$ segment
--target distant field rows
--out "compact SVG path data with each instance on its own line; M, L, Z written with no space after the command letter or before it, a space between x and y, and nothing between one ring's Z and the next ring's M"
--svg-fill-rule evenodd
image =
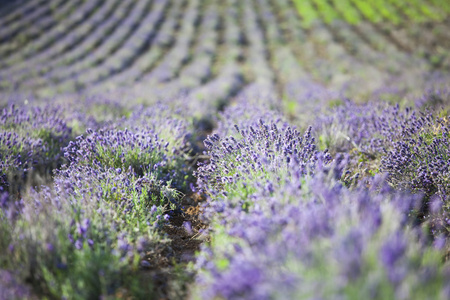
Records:
M118 93L132 88L132 97L147 96L152 99L183 94L188 97L205 98L206 94L213 106L222 105L231 98L254 91L288 99L293 99L327 93L332 97L338 94L367 100L374 93L389 94L385 87L403 91L406 96L426 87L427 81L416 82L415 78L426 77L436 70L447 71L450 65L450 43L436 41L448 40L449 34L442 22L430 22L434 19L442 20L449 11L446 5L439 12L436 8L437 3L425 4L418 0L411 6L403 7L400 1L390 1L388 6L382 7L376 0L369 5L359 1L294 1L284 0L220 1L205 0L187 1L79 1L63 2L54 0L41 6L38 0L26 2L23 6L11 4L3 9L6 17L1 19L0 42L0 87L3 94L48 97L63 93L67 94L80 93L94 95ZM395 16L402 16L402 23L417 17L409 30L397 29ZM420 27L435 33L426 38L418 34Z

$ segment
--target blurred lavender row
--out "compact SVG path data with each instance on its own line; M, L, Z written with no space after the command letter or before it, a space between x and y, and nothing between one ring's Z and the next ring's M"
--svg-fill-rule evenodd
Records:
M270 102L259 101L265 108L259 110L251 109L252 103L241 101L238 106L227 109L220 116L218 130L204 142L211 160L197 170L198 184L209 196L204 215L210 224L212 239L210 245L204 245L197 261L197 284L193 298L264 299L318 298L323 299L347 298L388 299L445 299L449 297L449 265L441 262L448 249L448 210L443 181L448 182L442 165L437 162L423 163L435 157L437 149L449 149L435 145L446 141L446 130L440 118L435 123L431 117L419 116L417 112L395 106L373 104L360 106L350 102L326 113L318 122L321 126L314 136L331 129L330 137L340 138L337 133L346 134L339 143L335 141L328 143L334 149L319 151L310 127L303 134L292 128L277 110L270 109ZM373 176L365 176L353 182L345 181L347 174L354 171L354 156L348 154L352 148L377 154L379 160L373 159L384 172ZM405 153L403 140L411 142L411 135L421 134L424 129L430 140L423 142L419 158ZM422 174L416 177L414 171L418 166L430 170L427 178L441 187L430 203L430 191ZM393 165L408 163L417 162L408 173ZM437 128L443 132L432 135L422 127ZM425 213L423 205L432 206Z
M125 287L129 295L134 297L151 296L155 288L152 283L139 283L138 268L153 267L145 258L151 253L158 255L172 251L162 233L162 229L170 218L170 214L180 209L181 191L186 191L191 175L188 163L195 140L193 126L183 110L175 111L162 103L149 108L135 107L132 114L115 118L114 122L90 122L98 127L87 128L85 134L74 137L68 124L75 125L79 119L77 114L67 116L65 106L49 106L42 108L30 105L21 110L13 106L2 111L2 128L9 131L2 135L2 180L0 224L1 235L0 244L1 256L10 258L2 262L2 273L9 274L7 270L16 270L7 281L2 281L6 292L2 296L23 297L38 294L60 297L71 297L76 294L83 298L111 297ZM37 174L43 176L54 169L53 178L40 182L30 182L30 176ZM41 164L45 170L37 169ZM26 281L27 285L17 284ZM15 188L20 182L23 186Z

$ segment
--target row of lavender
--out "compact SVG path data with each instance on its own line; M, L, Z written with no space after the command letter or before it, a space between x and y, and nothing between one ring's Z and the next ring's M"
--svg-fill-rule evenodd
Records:
M211 243L203 246L196 263L198 273L192 298L207 299L427 299L448 299L450 295L450 267L446 256L450 251L449 161L450 153L448 120L436 110L432 114L376 102L360 105L349 101L329 110L315 119L313 125L303 133L291 126L279 109L279 104L268 100L250 101L243 99L236 106L227 108L220 116L218 129L204 142L211 159L210 163L201 165L196 174L200 191L210 195L205 210L205 218L210 224ZM435 94L426 94L419 102L430 103ZM448 92L438 95L448 101Z
M92 94L101 94L107 91L115 97L163 99L185 94L202 99L213 97L220 107L229 96L257 87L286 98L287 108L294 115L299 115L310 99L343 95L365 100L374 92L389 98L399 99L398 95L413 94L436 83L434 71L448 68L447 45L444 41L449 38L444 24L432 25L434 34L427 43L418 37L419 27L403 31L388 25L363 22L357 26L338 21L331 25L317 21L305 29L292 1L259 0L242 2L236 1L149 1L127 2L91 0L68 4L55 0L44 7L27 12L26 6L16 12L23 17L13 20L5 19L1 34L0 52L3 56L0 85L5 92L50 96L61 92L87 91ZM11 34L23 28L23 39ZM40 20L45 24L32 27L26 26ZM428 45L438 45L435 51L428 52ZM302 105L297 105L297 98L304 98ZM134 86L132 96L128 95L130 86ZM440 74L442 82L448 77ZM75 5L80 5L75 14ZM430 63L431 55L435 61Z
M171 254L169 242L162 233L162 227L169 219L169 215L180 210L179 200L193 178L188 163L195 140L195 132L187 110L178 105L178 110L162 104L150 108L134 107L130 110L116 106L117 115L105 119L88 116L87 110L97 109L93 113L98 116L102 114L100 101L91 101L91 107L82 109L82 105L51 105L41 106L29 104L22 107L10 106L1 110L0 161L0 281L1 299L48 297L79 299L122 296L141 298L151 297L155 291L154 280L142 280L139 270L157 268L157 257ZM105 102L105 112L114 112L114 104Z

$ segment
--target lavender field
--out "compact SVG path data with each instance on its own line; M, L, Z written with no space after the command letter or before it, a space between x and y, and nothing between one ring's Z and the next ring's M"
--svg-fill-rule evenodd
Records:
M95 0L16 0L0 2L0 299L351 299L450 299L450 2L444 0Z

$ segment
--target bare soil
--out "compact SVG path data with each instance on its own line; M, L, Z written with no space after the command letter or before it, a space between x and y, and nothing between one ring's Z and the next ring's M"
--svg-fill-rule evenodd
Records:
M208 226L199 219L202 212L201 205L206 199L198 194L194 193L186 196L182 199L181 207L184 207L182 211L170 217L169 222L163 229L169 240L168 244L161 244L154 247L147 253L143 260L149 263L144 263L141 271L142 280L150 281L153 286L154 295L156 295L155 299L183 299L187 298L189 291L188 285L193 281L194 277L187 267L189 263L195 263L195 252L200 250L200 246L206 238L201 231ZM191 227L185 225L189 223Z

